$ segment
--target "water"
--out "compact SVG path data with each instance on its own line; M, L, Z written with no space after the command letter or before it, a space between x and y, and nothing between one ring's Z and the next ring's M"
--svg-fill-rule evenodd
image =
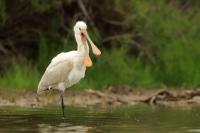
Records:
M137 105L139 106L128 107L110 108L104 109L96 107L79 108L75 107L66 107L66 118L62 119L61 115L61 111L59 107L33 108L20 108L8 107L0 108L0 133L4 133L13 132L17 133L21 132L28 133L77 133L86 133L84 132L95 133L134 133L132 132L141 133L200 133L200 107L196 107L191 109L186 109L180 108L175 109L163 107L153 107L142 105Z

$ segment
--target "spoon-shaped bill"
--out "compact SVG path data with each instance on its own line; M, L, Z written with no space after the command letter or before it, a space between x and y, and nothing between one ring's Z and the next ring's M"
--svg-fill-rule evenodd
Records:
M86 34L88 35L86 35L89 42L92 48L93 53L97 56L100 56L101 54L101 52L97 47L92 41L87 33Z

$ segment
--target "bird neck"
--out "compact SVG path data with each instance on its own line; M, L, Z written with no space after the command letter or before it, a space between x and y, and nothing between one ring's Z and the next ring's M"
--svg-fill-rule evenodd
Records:
M85 50L84 44L83 43L81 39L81 36L76 34L75 35L75 36L77 44L77 51L84 54ZM87 51L89 54L89 47L87 42L86 43Z

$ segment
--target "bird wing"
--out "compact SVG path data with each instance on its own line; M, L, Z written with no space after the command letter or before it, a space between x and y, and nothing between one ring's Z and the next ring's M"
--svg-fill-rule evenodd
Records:
M44 92L44 91L49 89L49 87L53 87L54 86L60 82L63 82L68 80L68 77L73 68L74 65L72 61L66 60L62 60L58 62L51 62L50 64L47 68L45 72L42 77L38 86L38 90L37 92L39 93Z

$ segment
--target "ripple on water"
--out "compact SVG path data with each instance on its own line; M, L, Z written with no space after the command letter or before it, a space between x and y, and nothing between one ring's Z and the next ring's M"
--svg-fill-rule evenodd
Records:
M66 118L62 119L61 115L61 111L59 107L34 109L32 108L0 108L0 133L14 132L17 133L25 132L26 133L30 132L39 133L80 133L93 132L126 133L130 133L134 132L139 133L182 133L186 132L191 133L200 133L200 108L195 108L190 110L174 109L160 107L140 106L135 106L131 107L125 107L104 109L100 108L86 108L66 107Z
M86 133L90 131L92 131L93 128L91 127L79 125L80 126L74 126L68 123L61 123L57 125L43 124L38 124L38 129L40 133L52 133L50 132L57 133L67 133L65 132L70 133Z
M200 129L191 129L187 130L187 132L194 133L200 133Z

